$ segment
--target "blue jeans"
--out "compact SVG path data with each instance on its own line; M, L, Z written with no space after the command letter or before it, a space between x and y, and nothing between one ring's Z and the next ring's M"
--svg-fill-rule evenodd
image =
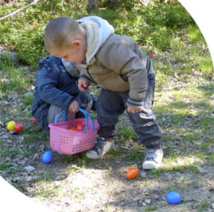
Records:
M153 148L158 146L162 141L162 134L157 123L155 115L152 110L153 101L154 97L155 81L155 77L154 73L148 74L148 88L144 102L144 106L141 112L135 113L131 113L127 112L129 118L133 125L135 131L139 137L139 142L146 146L148 148ZM100 125L100 129L98 132L99 136L106 138L112 138L115 134L115 126L118 121L118 117L127 109L126 102L129 96L129 91L121 92L116 92L104 89L102 89L99 97L98 98L96 106L97 118Z

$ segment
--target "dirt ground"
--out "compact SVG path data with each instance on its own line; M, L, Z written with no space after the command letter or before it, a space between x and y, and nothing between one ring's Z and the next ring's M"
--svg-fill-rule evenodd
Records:
M107 155L101 160L97 160L86 164L83 153L72 156L61 155L55 152L54 153L53 161L49 164L42 164L41 157L44 151L50 149L48 140L45 141L39 141L35 144L28 144L28 147L35 150L34 154L26 158L21 158L11 157L5 158L11 162L14 167L21 165L24 167L23 171L10 175L5 179L11 183L15 183L16 187L34 200L40 202L52 210L59 212L84 212L88 211L95 212L113 212L120 211L128 212L151 211L169 212L200 211L214 211L214 172L213 168L209 163L198 165L199 173L182 171L177 172L159 171L146 171L141 168L141 163L136 164L134 159L126 160L123 156L133 151L134 146L121 144L116 140L115 149L118 150L120 155L115 159ZM166 197L167 193L173 189L180 194L182 198L182 202L178 205L172 205L167 202ZM8 147L15 145L14 141L14 135L8 133L5 128L2 128L0 135ZM126 173L130 167L138 167L140 170L140 176L134 180L127 180ZM15 135L16 144L21 151L24 135ZM170 147L177 149L182 147L172 143ZM192 151L191 146L189 146L189 151ZM82 165L77 165L78 160ZM34 127L33 130L39 130ZM145 152L144 148L141 153ZM1 173L6 173L2 170Z
M186 153L201 153L207 155L213 153L213 145L211 145L209 150L198 148L203 143L203 139L194 142L168 141L163 145L164 153L163 165L159 170L153 171L144 171L141 166L145 152L144 148L136 150L136 145L129 141L122 143L116 137L114 152L105 156L102 160L92 161L88 162L83 153L72 156L61 155L55 152L53 154L53 161L49 164L44 164L41 159L44 152L50 150L49 137L41 136L42 132L39 126L33 125L29 120L25 123L25 127L28 131L27 133L15 134L9 132L6 128L6 123L13 118L18 118L11 115L18 104L22 110L23 105L22 99L11 91L10 95L2 94L0 100L1 111L0 124L1 151L0 160L0 173L5 179L19 190L36 202L40 202L49 208L56 212L141 212L145 211L172 212L183 212L214 211L214 171L213 167L214 161L211 159L201 159L188 157L180 150L184 148ZM171 191L175 191L180 194L182 198L182 202L177 205L172 205L167 202L166 195ZM183 168L171 171L167 165L167 159L174 156L168 152L168 149L181 157L171 164L173 166L180 166ZM140 171L140 176L134 180L127 180L126 173L130 167L138 167ZM171 117L166 114L165 119L169 119L169 123L161 127L165 135L176 133L176 129L169 131ZM132 126L126 122L127 118L124 114L117 127L126 129ZM185 127L197 124L199 117L187 117L186 125ZM32 134L36 135L35 142L26 142ZM7 119L4 123L1 118L7 113ZM192 164L197 167L197 171L190 169ZM23 108L23 112L30 113L30 109ZM190 168L185 168L185 161L188 161ZM32 90L24 95L32 94ZM183 86L179 84L179 88Z

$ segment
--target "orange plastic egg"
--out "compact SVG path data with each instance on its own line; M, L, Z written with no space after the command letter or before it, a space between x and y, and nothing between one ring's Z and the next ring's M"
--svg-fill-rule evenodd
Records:
M70 128L67 129L69 130L76 131L78 130L74 127L70 127Z
M136 179L138 177L139 173L139 169L137 168L130 168L127 172L126 176L127 176L128 179L133 180L131 179Z

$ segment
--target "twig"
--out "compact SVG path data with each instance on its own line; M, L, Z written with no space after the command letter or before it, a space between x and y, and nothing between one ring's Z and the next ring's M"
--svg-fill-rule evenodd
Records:
M20 9L17 10L1 18L0 17L0 21L14 15L15 14L23 10L28 7L29 7L34 4L38 2L40 0L34 0L33 2Z

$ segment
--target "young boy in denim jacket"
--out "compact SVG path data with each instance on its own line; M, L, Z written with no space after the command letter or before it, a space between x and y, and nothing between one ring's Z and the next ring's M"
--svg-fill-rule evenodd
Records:
M105 20L96 16L89 16L76 21L69 17L63 17L55 19L49 22L45 30L45 45L48 52L57 57L61 57L66 61L71 61L81 68L81 75L78 82L79 89L83 92L88 92L88 88L90 83L94 82L101 85L102 89L96 105L97 118L101 127L98 133L100 137L93 149L87 152L87 157L94 159L102 158L113 146L113 142L111 139L115 133L115 126L118 121L118 117L126 110L129 118L133 125L134 130L139 136L139 142L146 146L148 150L144 161L142 165L143 169L151 169L158 168L162 161L163 155L163 151L160 145L162 141L162 135L160 131L153 112L152 107L154 95L155 83L155 74L149 57L143 51L139 49L137 44L126 36L119 36L114 34L114 30L110 24Z
M34 95L34 99L32 109L32 114L33 116L44 130L49 131L48 127L49 123L54 123L57 119L59 115L63 110L67 111L67 120L73 119L76 117L80 117L83 115L79 112L79 107L89 111L96 102L95 98L89 92L83 93L79 91L77 84L79 76L79 72L74 64L70 62L64 62L63 59L54 57L55 56L50 56L44 58L39 61L39 71L36 82L36 86ZM59 120L60 123L65 120L63 115Z

